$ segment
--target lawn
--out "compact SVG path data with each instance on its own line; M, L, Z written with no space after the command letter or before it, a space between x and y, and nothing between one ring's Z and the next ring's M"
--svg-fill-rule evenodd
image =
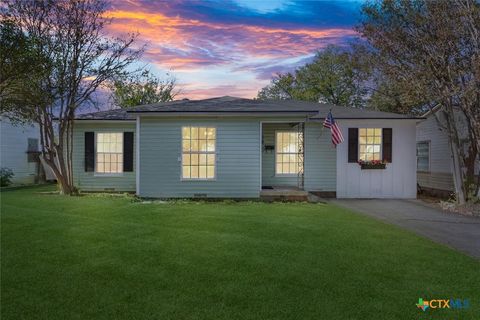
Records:
M1 319L369 319L477 319L480 314L480 265L479 261L395 227L331 205L294 203L222 202L206 203L189 201L142 203L129 196L90 195L79 197L68 197L39 193L49 189L44 187L2 192L1 198ZM440 309L422 311L414 306L419 298L428 299L458 298L470 300L470 307L464 310Z

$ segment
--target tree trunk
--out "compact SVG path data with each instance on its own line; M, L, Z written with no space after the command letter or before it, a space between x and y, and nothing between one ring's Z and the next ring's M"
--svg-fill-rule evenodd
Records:
M460 162L460 157L458 153L458 145L454 141L450 140L450 145L452 156L452 171L457 203L458 202L461 205L465 204L466 200L466 195L464 191L464 186L462 176L462 168Z
M67 131L66 135L66 139L71 141L65 141L65 132L61 130L58 130L58 144L56 143L52 125L49 117L43 109L37 121L40 125L40 129L42 149L42 154L45 161L51 168L56 178L61 194L68 195L73 195L77 194L77 190L73 182L73 176L68 172L72 172L68 169L73 167L70 162L72 160L70 150L65 150L65 145L71 146L72 142L72 134Z
M70 169L71 165L68 160L70 159L68 150L64 150L64 145L70 145L71 141L65 143L60 143L57 145L55 145L55 152L57 159L56 164L59 172L59 176L57 176L57 180L62 194L69 195L74 195L78 193L73 183L73 179L70 176ZM66 138L67 140L71 137L67 131ZM63 138L61 134L59 140Z
M466 194L465 190L463 168L464 168L463 161L463 157L460 148L461 147L459 142L458 131L456 127L456 121L452 105L444 106L445 109L443 113L445 117L446 127L448 131L449 139L449 143L451 151L452 159L452 172L455 190L456 198L458 204L462 205L466 203Z

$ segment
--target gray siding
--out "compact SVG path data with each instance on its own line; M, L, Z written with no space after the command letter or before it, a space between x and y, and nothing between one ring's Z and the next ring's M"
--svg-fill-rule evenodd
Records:
M430 114L428 118L417 125L416 142L428 141L430 146L430 155L429 159L430 163L430 170L427 172L418 172L417 177L417 183L422 187L450 191L454 191L454 186L452 172L452 165L451 152L447 134L441 130L439 125L434 115ZM467 136L467 127L466 120L460 112L456 112L456 118L460 128L464 128L460 132L462 136ZM477 160L475 172L478 174L480 170L480 160Z
M417 183L422 187L430 188L435 189L447 191L453 191L454 189L453 177L451 173L444 173L438 172L434 173L428 172L417 172Z
M305 189L309 191L336 191L336 150L331 141L331 134L328 129L324 129L321 123L307 123L305 127Z
M451 173L451 154L447 135L442 131L440 129L434 116L430 116L425 120L421 122L417 125L416 137L416 141L430 141L430 173Z
M417 172L417 182L420 187L425 187L435 189L451 191L454 189L453 184L453 178L451 172L451 153L447 135L445 132L441 131L434 115L430 115L427 119L421 122L417 125L416 136L416 142L428 141L430 154L429 159L429 164L430 170L427 172Z
M203 196L212 197L255 198L259 196L263 178L263 185L297 185L297 177L279 179L274 177L275 168L274 152L262 154L262 165L260 161L261 152L260 129L261 119L144 119L140 120L140 150L139 195L145 197L170 198ZM91 123L77 122L74 134L74 176L77 186L83 191L101 191L105 190L136 191L136 156L134 160L134 172L127 172L119 176L99 176L92 172L84 172L84 132L89 131L98 132L131 131L135 132L136 123L109 123L105 122ZM216 179L211 181L187 181L181 179L181 128L186 125L199 126L214 126L217 130L217 146ZM336 153L330 142L331 137L328 130L323 130L320 123L307 123L305 131L305 189L311 191L335 191L336 183ZM265 124L263 130L267 144L275 144L273 131L292 128L285 124ZM265 121L275 121L275 119L265 119Z
M78 120L75 124L74 134L73 138L74 148L73 158L74 178L75 184L80 190L87 191L102 191L106 190L134 192L136 188L135 172L136 164L136 160L134 155L134 172L125 172L117 176L108 176L95 174L94 172L85 172L84 167L84 133L89 131L96 132L135 132L135 123L130 122L118 123L108 123L104 122L92 123L83 123Z
M305 126L305 136L304 140L305 148L304 166L305 174L304 189L308 191L336 191L336 151L331 142L331 135L329 130L323 128L322 123L318 123L307 122ZM262 185L267 186L298 186L298 180L297 176L275 176L275 151L266 152L265 149L262 153ZM292 126L286 123L263 123L263 139L265 145L275 145L275 131L285 131L292 130Z
M37 175L38 166L36 162L28 162L27 150L28 148L28 139L33 138L38 139L39 147L40 149L39 131L38 126L24 125L25 126L17 125L19 126L12 125L8 119L2 118L0 121L0 167L5 167L11 169L15 175L12 178L13 185L30 184L34 183Z
M140 195L144 197L192 197L202 195L209 197L229 197L242 198L258 197L261 188L260 169L260 120L198 119L141 119L140 128ZM181 179L181 128L186 125L199 126L211 126L216 127L217 140L216 151L217 156L216 165L216 179L211 181L186 181Z

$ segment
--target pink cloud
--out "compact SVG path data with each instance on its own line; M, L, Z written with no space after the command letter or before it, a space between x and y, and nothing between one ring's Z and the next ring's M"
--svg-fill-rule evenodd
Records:
M240 19L230 21L226 19L205 19L191 10L189 14L175 13L176 1L162 2L158 4L130 0L117 3L106 15L114 19L106 29L107 33L114 36L137 31L140 36L139 41L149 44L142 60L153 65L160 70L171 70L180 76L176 79L182 86L182 97L198 99L226 95L254 98L260 88L267 84L269 78L277 72L283 72L291 70L308 59L317 50L329 44L339 44L349 38L356 37L356 33L349 27L321 27L315 28L290 24L256 25Z
M115 34L138 31L142 40L150 44L145 57L155 64L180 69L211 64L222 64L228 62L241 62L251 58L278 59L283 59L310 53L330 43L340 42L344 36L355 36L353 29L327 28L319 30L307 29L290 29L238 24L221 24L177 17L170 17L160 13L151 13L139 11L113 10L108 12L108 16L114 18L113 22L107 29L109 33Z

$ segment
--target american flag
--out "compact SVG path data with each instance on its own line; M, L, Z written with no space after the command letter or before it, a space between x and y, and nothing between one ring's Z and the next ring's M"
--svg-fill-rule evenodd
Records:
M331 110L326 117L323 123L324 128L328 128L331 130L332 138L332 143L333 143L335 147L339 144L344 141L344 139L339 126L338 125L335 121L331 112Z

